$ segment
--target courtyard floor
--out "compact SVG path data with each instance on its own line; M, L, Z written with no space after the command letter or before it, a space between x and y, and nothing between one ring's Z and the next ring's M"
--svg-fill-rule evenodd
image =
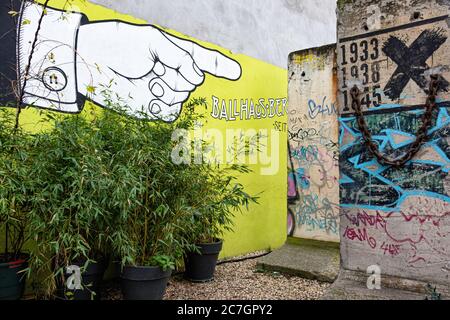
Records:
M215 280L211 282L198 284L189 282L183 279L182 274L175 274L170 280L165 297L168 300L316 300L321 298L330 284L311 280L307 280L299 277L285 275L275 272L264 272L257 269L257 259L249 259L244 261L223 263L217 266L215 276ZM104 288L103 299L114 300L118 300L122 299L119 287L118 282L113 282ZM248 257L256 256L258 253L247 256Z

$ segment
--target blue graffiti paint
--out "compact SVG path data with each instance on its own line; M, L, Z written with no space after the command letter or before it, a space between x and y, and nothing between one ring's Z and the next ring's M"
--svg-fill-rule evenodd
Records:
M326 198L320 199L317 194L309 194L301 197L296 213L296 221L298 226L302 226L306 228L306 230L311 231L320 230L325 231L331 234L338 234L339 230L339 226L338 222L339 218L335 213L335 208L337 205L333 204Z
M322 104L317 104L314 100L310 99L308 102L309 111L309 115L311 119L315 119L319 114L322 115L330 115L337 114L337 112L336 103L334 102L329 103L329 105L326 101L327 99L326 95L322 100Z
M306 190L310 188L310 183L309 179L306 175L305 169L303 168L299 168L296 170L297 180L301 189L302 189Z
M383 211L399 210L400 206L408 197L421 195L448 201L450 200L450 190L443 185L449 173L450 167L450 144L446 141L450 139L450 116L447 108L442 107L433 115L434 126L428 131L429 137L428 142L422 148L427 148L435 154L432 160L423 159L414 159L406 164L404 168L396 169L380 165L367 150L365 146L354 117L340 119L340 163L341 173L340 188L342 207L372 209ZM421 112L414 111L400 111L383 114L366 115L366 119L373 134L373 138L379 145L380 151L395 157L403 154L415 139L414 135L421 123ZM380 106L387 109L397 107L393 105ZM412 179L414 174L421 179ZM402 138L396 141L395 137Z
M317 146L313 145L308 145L310 146L301 146L299 149L292 151L292 157L298 160L299 161L313 161L318 159L319 155L319 150Z

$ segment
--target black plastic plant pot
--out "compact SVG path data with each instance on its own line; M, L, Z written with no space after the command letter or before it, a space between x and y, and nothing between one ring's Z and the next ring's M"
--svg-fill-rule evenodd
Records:
M194 252L190 252L186 254L185 259L185 269L184 278L192 282L208 282L213 280L217 262L219 254L222 249L223 241L216 241L218 242L207 244L200 244L196 245L200 248L200 253Z
M0 258L0 300L18 300L22 298L25 289L26 277L25 272L21 272L28 267L28 256L22 254L21 258L14 261L1 263L3 260L1 255Z
M82 301L87 300L100 300L101 296L100 288L105 272L107 268L107 260L102 259L95 263L90 263L87 267L84 272L81 273L81 289L69 289L67 282L70 277L76 276L76 273L65 273L65 277L66 283L63 284L59 281L56 295L56 299L61 300L78 300ZM72 265L83 269L85 263L83 262L72 263L74 264Z
M166 291L167 285L171 275L172 271L170 270L165 271L158 267L127 266L123 268L121 275L121 286L124 300L162 300Z

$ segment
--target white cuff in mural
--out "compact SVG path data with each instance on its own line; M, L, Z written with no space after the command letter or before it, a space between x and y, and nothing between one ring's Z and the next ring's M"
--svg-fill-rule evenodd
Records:
M80 111L79 101L77 101L77 83L75 65L76 57L76 39L82 15L78 13L67 13L47 8L38 33L38 27L44 8L31 2L24 2L18 28L18 64L21 86L24 91L22 102L29 105L72 113ZM25 76L31 53L32 57L26 81ZM36 44L32 53L33 43Z

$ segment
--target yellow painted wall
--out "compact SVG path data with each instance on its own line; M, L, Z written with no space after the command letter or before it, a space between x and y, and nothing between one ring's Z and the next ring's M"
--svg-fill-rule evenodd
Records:
M235 233L226 235L222 257L229 257L260 250L279 247L283 244L286 238L286 219L287 179L286 175L287 159L287 134L283 126L287 121L287 115L275 116L271 118L230 121L215 119L211 116L213 96L227 101L231 99L252 99L256 105L263 98L266 105L270 103L268 99L286 99L287 93L287 71L283 69L244 55L233 53L217 45L190 38L177 31L164 29L168 33L191 40L208 48L214 49L239 62L242 68L242 77L237 81L229 81L207 75L204 84L193 93L192 97L206 97L208 104L206 128L216 128L225 133L225 129L268 129L270 134L272 129L278 128L279 136L275 141L269 140L268 147L270 151L274 141L280 146L274 159L279 161L279 167L277 173L270 175L262 175L260 170L266 167L260 164L250 165L254 172L240 179L247 187L249 193L261 193L258 205L251 205L249 212L242 215L238 215L235 220ZM90 21L115 19L138 24L147 24L153 22L140 20L82 0L73 0L73 11L80 11L86 15ZM39 111L30 108L23 111L21 122L25 127L31 130L39 130L46 126L40 120ZM66 0L50 0L49 6L58 9L62 9ZM89 103L85 107L83 113L90 108L99 108Z

